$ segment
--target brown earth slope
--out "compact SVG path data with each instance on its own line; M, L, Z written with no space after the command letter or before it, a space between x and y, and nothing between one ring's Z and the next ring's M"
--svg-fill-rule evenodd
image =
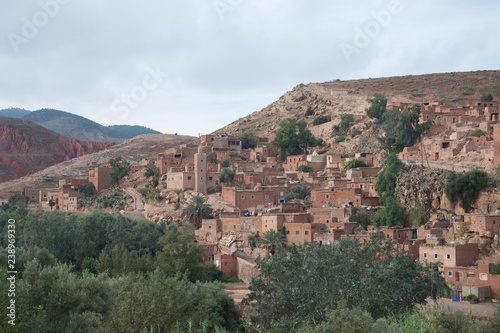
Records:
M339 81L320 83L300 84L282 96L277 101L259 111L237 120L217 131L219 133L236 134L246 130L252 130L259 136L272 136L282 119L291 117L307 120L313 134L326 139L330 138L332 126L340 121L340 114L349 113L361 116L368 105L366 99L377 92L385 93L390 103L408 102L412 103L438 101L443 104L454 105L458 103L466 104L479 100L483 94L491 93L495 100L500 100L500 71L476 71L474 72L463 72L419 75ZM328 123L316 126L311 125L316 116L331 115L332 121ZM309 107L314 111L314 115L306 117L305 113ZM360 130L366 129L366 124L357 124Z
M29 121L19 119L0 117L0 183L27 175L46 168L52 165L78 157L105 149L115 144L79 140L63 136Z
M197 137L168 134L148 134L135 137L124 142L110 147L101 151L65 161L19 179L16 179L0 184L0 198L6 198L18 191L22 191L24 187L29 186L37 188L58 187L58 179L67 178L87 178L89 169L107 163L111 158L122 157L133 164L140 164L142 159L153 157L169 148L177 147L181 144L187 143L197 139Z

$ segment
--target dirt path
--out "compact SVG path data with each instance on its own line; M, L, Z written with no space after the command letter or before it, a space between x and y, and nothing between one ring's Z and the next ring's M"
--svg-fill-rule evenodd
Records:
M431 300L428 303L426 307L432 309L436 309L446 311L461 311L466 314L470 314L475 317L493 317L500 308L500 304L490 303L485 303L471 304L467 302L453 302L449 299L442 298L435 302Z
M225 291L232 297L234 301L237 305L241 303L241 302L250 292L247 285L244 283L230 283L224 285L224 291Z

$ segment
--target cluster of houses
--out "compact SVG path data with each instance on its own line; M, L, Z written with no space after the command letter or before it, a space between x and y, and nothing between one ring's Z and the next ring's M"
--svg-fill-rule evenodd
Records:
M224 135L202 135L197 143L186 144L165 151L137 166L131 166L131 173L143 172L149 162L155 164L167 189L193 190L202 194L220 193L220 199L234 207L233 212L222 212L216 219L203 219L201 228L196 231L197 243L206 249L205 261L214 262L227 276L234 276L246 281L257 273L253 259L260 249L250 251L251 241L271 230L285 232L287 244L301 244L312 241L326 246L344 237L351 237L365 242L376 232L392 242L395 247L409 252L415 260L426 262L440 262L443 276L457 294L473 292L482 298L500 298L500 277L493 268L496 263L480 258L479 243L462 243L458 236L466 231L498 243L500 231L500 215L467 214L463 216L449 216L446 222L437 222L430 226L415 228L364 228L354 219L357 211L379 209L379 199L375 190L376 176L381 170L375 156L369 153L359 153L347 158L338 154L319 154L315 151L308 154L289 156L282 163L277 160L279 153L276 147L267 142L259 142L255 148L243 149L240 138ZM486 102L470 106L454 107L443 106L438 103L422 103L421 108L421 121L432 120L431 132L448 134L451 139L407 148L399 155L402 160L420 159L423 150L430 160L444 159L463 150L474 149L491 144L491 161L500 157L500 131L497 103ZM78 210L79 186L92 182L97 191L110 187L110 167L91 168L88 179L63 181L57 190L38 190L26 188L25 195L45 209L51 209L49 202L56 202L60 210ZM311 195L303 200L287 200L287 195L298 185L307 185L311 190ZM488 136L458 141L475 128L484 129ZM362 161L367 166L343 170L342 165L353 158ZM228 167L236 172L231 182L221 182L220 175ZM391 106L404 110L410 108L408 103ZM311 172L298 171L306 169ZM497 143L499 151L496 155Z
M78 211L81 207L81 199L85 197L85 193L81 191L81 186L92 183L97 193L112 186L110 173L112 168L108 165L91 168L86 179L60 179L57 188L41 188L25 187L24 194L28 199L28 205L34 208L45 210L50 210L55 209L63 211Z
M399 158L404 161L428 162L437 161L448 161L460 153L466 154L472 152L479 152L485 160L491 162L494 168L500 166L500 103L491 101L483 101L457 106L442 105L438 102L420 104L421 110L420 122L431 121L433 126L427 131L428 136L421 143L411 147L407 147L399 154ZM405 111L414 104L401 103L390 107ZM480 129L484 135L471 137L470 133Z

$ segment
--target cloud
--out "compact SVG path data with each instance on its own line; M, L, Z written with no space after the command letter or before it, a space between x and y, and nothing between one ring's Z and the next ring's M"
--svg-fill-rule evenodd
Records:
M494 37L500 26L497 18L500 11L500 4L483 1L423 1L400 0L401 12L391 15L390 23L382 27L347 61L341 47L342 43L353 43L357 32L377 23L374 14L388 10L394 0L361 0L354 2L318 0L305 1L293 0L185 0L181 2L150 0L146 2L110 0L106 1L42 0L25 2L5 1L0 18L0 69L3 75L0 85L0 107L17 106L32 109L47 107L58 108L96 120L109 119L128 124L141 124L169 133L191 134L208 133L266 106L299 83L340 79L498 68L499 41ZM147 66L160 68L169 75L135 107L117 117L112 106L115 100L141 86ZM36 17L51 3L54 13L35 35L19 45L17 54L8 36L13 33L23 37L23 26L28 22L35 24ZM222 17L216 7L217 2L227 5Z

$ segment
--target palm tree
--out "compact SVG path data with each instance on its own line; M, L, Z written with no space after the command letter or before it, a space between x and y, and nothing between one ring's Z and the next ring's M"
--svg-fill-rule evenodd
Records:
M267 249L270 254L274 257L276 250L282 248L286 247L286 238L284 233L280 231L273 230L269 230L260 237L258 241L260 247Z
M173 191L177 196L177 203L180 203L180 195L183 191L183 189L174 189Z
M198 195L192 197L188 205L183 212L184 216L188 217L190 221L196 229L200 229L202 219L212 217L213 209L209 204L206 204L203 197Z

